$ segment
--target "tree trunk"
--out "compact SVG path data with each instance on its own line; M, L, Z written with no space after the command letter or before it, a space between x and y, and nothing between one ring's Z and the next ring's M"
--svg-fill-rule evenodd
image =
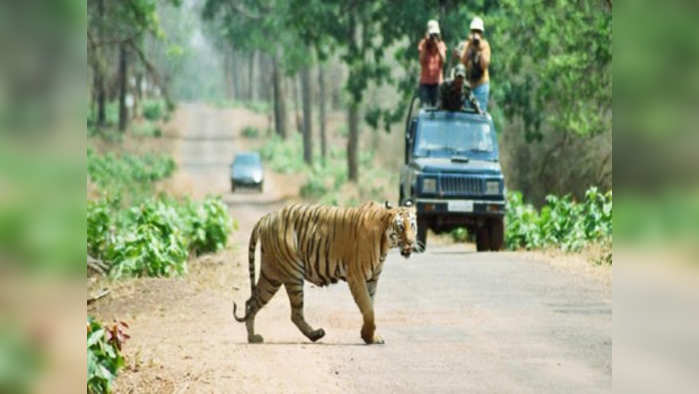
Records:
M326 157L327 151L326 128L326 91L324 69L323 65L319 64L318 71L319 97L319 119L320 129L321 151L321 156L323 164L325 164Z
M298 87L298 79L296 74L291 79L292 87L292 91L294 107L294 114L296 130L297 132L301 132L303 130L302 127L301 120L299 112Z
M358 138L359 108L359 104L351 101L348 111L348 115L349 133L347 145L348 175L349 180L356 183L358 179L358 165L357 156Z
M96 62L97 66L95 69L95 81L97 108L97 124L98 128L104 127L106 122L106 96L104 78L104 71L102 55L102 49L96 49ZM103 27L105 22L104 19L104 0L99 0L98 4L99 22L99 27L98 32L100 41L104 40Z
M258 81L258 96L261 101L267 102L271 101L271 93L270 95L271 88L270 79L271 74L270 69L270 56L264 53L260 53L258 60L259 64Z
M106 125L106 96L103 72L101 65L98 65L95 71L96 73L95 81L96 87L97 117L97 127L102 128Z
M225 92L227 100L232 100L234 95L234 83L233 68L232 49L228 47L223 48L224 53L224 57L223 61L224 73Z
M305 66L301 72L301 88L303 112L303 141L304 161L311 166L312 163L312 117L311 104L312 100L311 95L310 66Z
M239 100L242 98L241 86L240 82L241 64L239 54L234 48L231 48L231 73L233 88L233 98Z
M131 119L135 119L141 116L142 96L141 85L143 77L143 72L138 72L135 79L134 94L134 98L133 109Z
M119 123L118 127L119 131L125 131L128 123L128 113L126 105L127 85L128 81L127 76L127 57L126 44L121 43L119 47L118 82L119 80Z
M248 81L249 85L248 86L248 100L251 101L254 99L254 69L255 51L252 51L249 58Z
M273 69L272 73L273 85L275 128L277 134L286 140L287 135L287 131L285 95L283 88L282 77L279 68L278 54L274 54L272 61L272 65Z

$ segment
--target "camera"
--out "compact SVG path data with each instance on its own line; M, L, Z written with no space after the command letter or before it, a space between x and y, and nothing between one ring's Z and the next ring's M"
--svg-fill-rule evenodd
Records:
M478 35L474 35L472 38L472 43L473 41L474 46L479 47L480 43L480 39Z
M439 36L438 33L431 33L429 36L430 39L435 41L438 40Z

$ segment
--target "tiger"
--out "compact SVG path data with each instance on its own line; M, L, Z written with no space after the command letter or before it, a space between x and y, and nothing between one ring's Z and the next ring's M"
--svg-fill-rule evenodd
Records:
M379 278L389 249L399 247L401 255L407 259L416 248L417 225L415 208L409 201L403 206L393 208L390 203L380 204L372 201L355 208L343 208L319 205L292 204L262 217L251 231L249 245L249 269L251 296L246 302L246 311L244 317L237 317L237 304L233 302L233 316L237 322L246 324L248 343L263 343L263 337L255 333L254 322L257 313L275 294L282 284L285 288L291 305L291 320L310 341L316 342L326 334L323 328L313 329L305 319L303 311L304 295L304 280L320 287L346 280L364 320L359 334L366 344L383 344L384 340L376 332L373 304ZM260 243L261 259L259 279L255 285L255 252L258 239Z

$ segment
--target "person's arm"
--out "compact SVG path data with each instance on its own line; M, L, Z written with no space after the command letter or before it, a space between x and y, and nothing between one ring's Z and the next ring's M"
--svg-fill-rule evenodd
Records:
M424 66L426 61L426 52L427 52L425 47L426 43L426 39L424 38L423 38L418 45L419 56L419 60L420 64Z
M444 42L440 40L437 44L437 46L440 58L443 64L446 62L446 58L447 48Z
M483 41L482 46L481 55L480 60L481 66L485 71L489 66L491 58L491 52L489 44L487 41Z
M463 48L463 50L460 57L461 63L465 65L468 70L469 68L469 63L467 58L467 54L470 46L470 40L467 39L466 43Z

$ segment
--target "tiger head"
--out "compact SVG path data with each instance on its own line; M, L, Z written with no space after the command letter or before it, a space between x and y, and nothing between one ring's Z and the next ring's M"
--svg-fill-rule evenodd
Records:
M417 222L416 217L416 210L410 201L401 207L393 208L387 200L384 206L391 211L391 219L387 229L387 236L391 243L391 247L398 247L402 256L406 258L410 257L412 251L416 249Z

